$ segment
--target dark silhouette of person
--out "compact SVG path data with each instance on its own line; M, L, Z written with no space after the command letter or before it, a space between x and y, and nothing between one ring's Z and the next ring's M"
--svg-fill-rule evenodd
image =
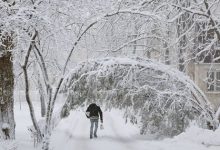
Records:
M93 137L93 134L96 139L97 137L97 133L98 127L99 115L100 117L101 123L103 123L103 114L101 108L94 103L93 103L89 105L86 111L86 115L88 119L89 118L91 123L90 130L90 139L94 138ZM95 130L94 127L94 125L95 126ZM94 128L94 132L93 131Z

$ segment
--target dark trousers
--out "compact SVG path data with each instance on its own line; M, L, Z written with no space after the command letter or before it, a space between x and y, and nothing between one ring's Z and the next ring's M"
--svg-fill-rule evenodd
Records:
M95 137L97 137L97 130L98 130L98 119L90 119L90 122L91 122L91 126L90 126L90 137L93 137L93 135L94 135ZM95 126L95 129L94 129L94 126ZM93 132L93 129L94 129L94 132ZM94 133L94 134L93 134Z

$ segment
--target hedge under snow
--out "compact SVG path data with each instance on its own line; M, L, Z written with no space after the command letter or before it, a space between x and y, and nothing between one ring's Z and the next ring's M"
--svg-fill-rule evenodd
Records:
M166 136L173 136L179 134L188 126L190 122L195 120L201 127L206 127L207 122L212 122L214 114L205 96L193 82L189 78L179 71L168 66L151 60L147 60L139 58L105 58L103 59L91 60L78 64L65 79L61 91L67 95L67 100L62 110L62 117L68 116L70 110L92 102L96 102L107 109L116 108L123 110L125 114L125 119L129 118L134 123L140 124L140 134L156 134Z

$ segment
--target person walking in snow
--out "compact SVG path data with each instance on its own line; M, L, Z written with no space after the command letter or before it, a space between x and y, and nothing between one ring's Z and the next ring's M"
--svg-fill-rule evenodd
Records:
M93 103L89 105L86 111L86 115L90 120L91 124L90 129L90 139L94 138L93 137L93 134L96 139L97 137L97 133L98 127L99 115L100 117L101 123L103 123L103 114L101 108L94 103ZM93 130L93 128L94 129L94 133ZM94 128L95 127L95 130Z

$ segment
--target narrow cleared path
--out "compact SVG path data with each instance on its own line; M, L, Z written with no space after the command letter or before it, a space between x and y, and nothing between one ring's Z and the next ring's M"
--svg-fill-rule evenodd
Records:
M57 128L54 133L54 136L52 136L52 144L50 145L54 145L54 150L67 150L71 149L84 150L88 149L91 150L106 150L110 149L119 150L132 150L136 148L132 146L135 145L136 140L132 138L132 134L131 133L135 134L135 132L138 132L138 129L130 127L132 130L129 134L129 130L124 124L120 124L118 123L124 121L114 114L116 113L104 112L104 130L98 130L98 138L96 139L89 139L89 133L90 123L89 119L87 119L82 111L77 111L79 112L73 112L69 118L65 119L60 124ZM65 145L62 143L66 143ZM100 122L99 125L100 127Z
M63 119L55 130L52 136L51 141L51 148L54 150L187 150L193 150L197 149L202 150L219 150L220 147L212 146L206 146L201 143L195 143L187 140L183 141L179 140L177 141L174 139L168 139L160 141L150 139L149 137L144 136L140 136L138 128L129 124L125 124L119 112L104 112L104 130L98 130L98 139L89 139L89 135L90 121L85 116L83 111L73 111L68 118Z

